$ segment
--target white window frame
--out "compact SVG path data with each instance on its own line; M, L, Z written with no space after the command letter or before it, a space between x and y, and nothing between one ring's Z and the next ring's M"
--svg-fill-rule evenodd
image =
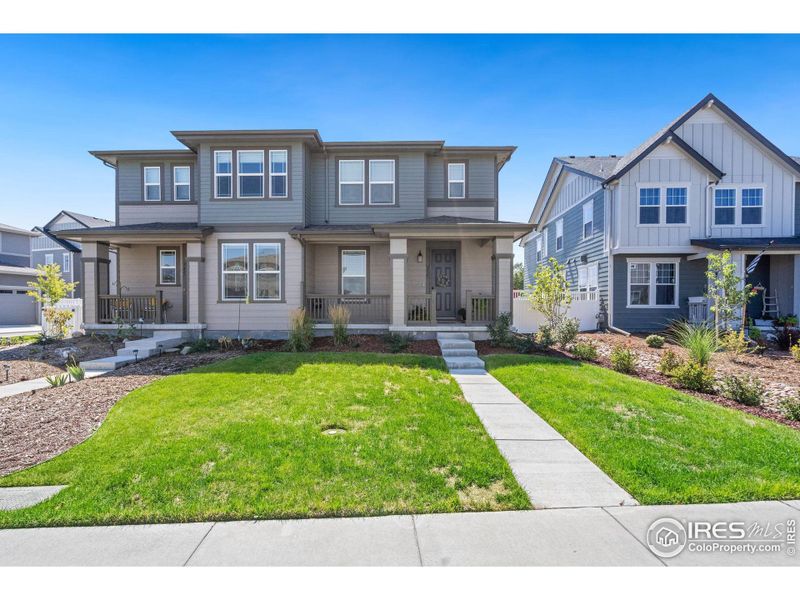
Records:
M232 150L215 150L213 155L214 187L214 199L232 199L234 195L234 183L233 179L234 169L234 159ZM220 173L216 170L218 165L217 156L221 154L225 154L229 155L229 163L231 167L231 173ZM218 188L218 177L227 177L230 181L230 193L224 196L220 195Z
M542 244L542 248L543 258L548 258L548 250L549 236L548 232L549 228L547 226L543 229L542 234L543 240Z
M237 198L245 199L249 200L254 199L264 199L265 195L265 154L263 149L240 149L236 151L237 194ZM240 153L252 153L261 155L261 173L242 173L240 167ZM260 178L261 182L261 195L243 195L241 191L241 183L243 177L254 178Z
M752 183L748 184L722 184L714 187L712 195L712 227L729 228L733 227L748 228L761 228L766 227L765 219L765 215L767 203L767 186L762 183ZM742 224L743 198L743 189L760 189L762 194L761 215L761 222L757 224ZM730 224L718 224L716 221L716 190L734 190L734 223Z
M289 160L289 153L288 149L275 149L269 151L269 198L282 199L288 198L289 194L288 174ZM273 155L278 153L282 153L285 157L286 170L282 173L274 172L272 170L273 161L272 159ZM273 194L272 184L273 178L280 178L281 176L284 180L284 194Z
M364 281L364 294L354 294L346 296L348 298L360 298L368 295L369 291L368 287L369 283L369 261L366 249L345 248L340 250L340 285L341 295L345 297L345 291L344 282L345 277L344 272L344 262L343 258L345 254L356 254L364 256L364 273L363 277ZM348 275L347 278L352 279L362 278L362 276L356 275Z
M543 260L542 245L542 235L536 237L535 242L535 252L536 262L539 263Z
M595 235L594 218L593 220L594 212L594 200L592 199L585 202L582 206L582 231L581 236L583 240L591 239ZM592 231L590 235L586 236L586 226L591 223ZM590 214L590 219L586 220L587 212Z
M689 227L689 212L691 201L691 192L692 186L691 182L671 182L665 183L659 182L653 183L641 182L636 185L636 201L637 227L649 228L650 227ZM667 223L667 189L682 188L686 190L686 201L685 208L686 220L682 223ZM659 223L641 223L641 189L659 189Z
M396 184L396 161L393 159L371 159L368 166L369 172L369 204L376 206L393 206L396 202L395 196ZM392 198L391 202L387 203L382 202L374 203L372 199L372 188L373 184L386 185L390 183L392 187L391 198ZM392 176L391 180L373 180L372 173L372 165L375 163L390 163L392 170Z
M342 206L363 206L365 203L365 191L366 167L364 159L342 159L338 161L338 204ZM342 164L360 163L362 172L361 179L360 181L352 181L342 182ZM361 185L361 198L360 202L343 202L342 189L342 185Z
M253 248L252 258L253 262L252 266L253 272L253 292L252 297L254 301L263 302L280 302L282 299L282 262L283 258L282 253L282 245L278 242L256 242L252 244ZM258 285L257 287L258 274L278 274L278 293L277 297L263 298L257 295ZM257 269L257 252L259 246L272 246L277 248L277 270L273 269Z
M142 178L144 195L143 198L145 202L158 202L162 200L161 177L161 167L159 166L147 165L149 166L143 166ZM155 170L158 174L158 183L147 183L147 174L149 170ZM156 187L158 190L158 198L154 199L148 199L148 187Z
M590 292L597 291L599 286L598 280L599 278L599 263L595 261L595 262L578 265L578 292Z
M173 165L173 202L190 202L192 191L191 178L192 178L190 165ZM177 171L180 169L186 169L189 175L187 183L177 183ZM178 195L177 190L179 186L187 186L189 193L187 199L178 199Z
M46 253L48 254L45 254L45 266L49 265L54 263L54 254L50 253Z
M71 265L72 261L71 258L71 254L69 252L62 254L62 273L71 273Z
M638 309L680 308L680 258L668 257L660 257L658 258L628 258L626 266L626 308ZM675 264L675 303L668 305L655 304L656 300L657 282L657 264ZM649 265L649 304L643 305L640 304L634 305L630 303L631 289L631 273L630 264L645 264Z
M555 248L556 252L562 251L564 247L563 230L563 218L557 220L555 224L555 232L556 237L555 244Z
M160 249L158 253L158 286L175 286L179 285L178 274L178 251L175 249ZM163 276L163 271L166 269L174 269L175 275L174 282L165 282ZM173 255L175 258L175 266L164 266L162 260L164 255Z
M467 167L466 162L451 162L447 164L447 189L448 199L465 199L467 189L466 185L467 171ZM451 173L451 167L455 166L460 165L463 169L463 178L459 179L452 178ZM451 190L450 183L461 183L463 192L461 196L455 196L451 194Z
M249 275L250 269L250 245L246 242L226 242L220 244L220 257L219 255L221 277L220 282L220 296L223 301L234 302L243 302L247 301L249 294L249 289L250 279ZM246 267L244 271L225 271L225 246L243 246L245 250ZM245 297L227 297L225 294L225 274L240 274L245 273Z

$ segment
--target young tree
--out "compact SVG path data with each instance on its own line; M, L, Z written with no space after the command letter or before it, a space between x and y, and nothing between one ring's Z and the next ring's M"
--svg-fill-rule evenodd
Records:
M568 282L565 275L565 267L559 263L556 259L551 257L547 264L540 265L534 275L534 286L529 286L530 290L528 297L531 307L545 316L547 326L550 332L556 332L564 321L571 303L571 296Z
M78 282L66 282L61 275L60 266L56 263L37 267L37 280L26 282L30 290L26 293L42 305L44 317L48 326L47 333L52 333L59 338L67 336L67 325L72 316L72 311L65 309L56 309L56 304L63 299L76 288Z
M743 284L743 278L736 275L736 265L732 262L730 251L726 250L721 254L714 253L707 255L708 269L706 274L708 279L708 289L705 296L710 302L710 310L715 314L715 331L719 334L720 328L727 330L733 329L732 324L737 318L737 314L744 309L747 301L756 294L751 284ZM742 329L746 325L743 317L742 322Z
M525 288L524 279L524 264L519 262L514 264L513 271L513 290L521 290Z

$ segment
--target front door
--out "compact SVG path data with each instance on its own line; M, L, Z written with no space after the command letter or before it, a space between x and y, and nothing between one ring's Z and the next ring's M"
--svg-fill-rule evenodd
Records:
M456 264L456 249L432 249L431 254L431 264L432 286L435 296L436 318L455 318L457 309L456 304L456 288L455 284Z

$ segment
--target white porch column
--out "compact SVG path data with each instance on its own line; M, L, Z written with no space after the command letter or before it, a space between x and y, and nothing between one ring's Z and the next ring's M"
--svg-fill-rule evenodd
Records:
M188 242L186 246L187 269L186 284L186 298L187 306L186 315L188 323L200 323L203 321L202 298L202 264L204 261L202 242Z
M84 301L83 322L89 324L96 324L98 320L98 308L97 295L109 293L109 245L98 242L83 242L82 247L82 279L81 283Z
M800 255L793 255L793 314L800 315Z
M513 238L494 238L494 245L495 273L495 282L496 310L498 315L505 312L512 312L513 264Z
M406 274L407 252L407 238L391 238L389 247L391 268L392 284L391 288L392 292L391 303L391 328L403 328L406 324Z

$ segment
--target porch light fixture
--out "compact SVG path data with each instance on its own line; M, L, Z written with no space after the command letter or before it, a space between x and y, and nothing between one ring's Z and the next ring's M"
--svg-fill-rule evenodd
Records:
M421 251L419 251L417 256L416 259L418 263L422 263L423 261L423 255Z

